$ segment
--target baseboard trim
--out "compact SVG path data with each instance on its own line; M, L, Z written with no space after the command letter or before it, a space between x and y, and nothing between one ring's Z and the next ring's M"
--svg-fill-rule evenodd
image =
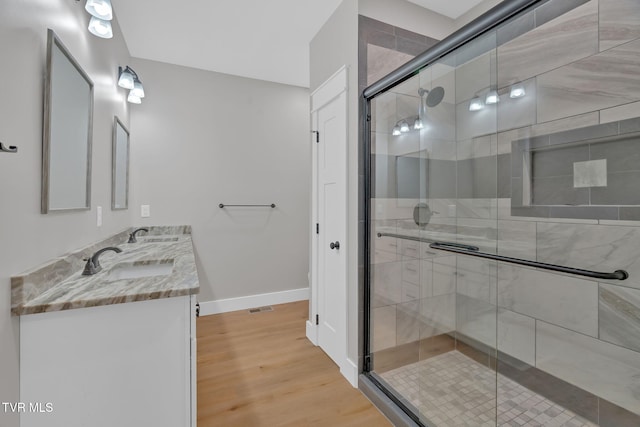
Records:
M318 345L318 336L317 338L318 329L317 325L316 325L309 320L307 320L306 323L306 336L309 340L310 342L316 346Z
M233 298L210 301L200 302L200 315L203 316L248 309L251 308L300 301L309 299L309 288L303 288L277 292L253 295L242 297Z
M358 381L359 375L358 368L357 364L353 362L350 358L346 358L340 369L341 374L345 377L354 388L358 388Z

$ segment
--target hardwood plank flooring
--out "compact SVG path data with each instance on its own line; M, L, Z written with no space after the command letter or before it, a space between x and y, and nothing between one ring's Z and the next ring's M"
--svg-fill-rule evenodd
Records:
M321 427L392 426L389 422L358 390L353 388L339 372L338 368L324 352L306 339L305 323L308 318L308 300L273 306L274 311L251 314L247 310L202 317L197 320L198 358L198 427L216 426Z

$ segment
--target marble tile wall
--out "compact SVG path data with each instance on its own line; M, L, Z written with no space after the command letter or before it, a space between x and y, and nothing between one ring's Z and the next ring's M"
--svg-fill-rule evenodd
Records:
M537 76L538 93L537 108L538 122L542 122L598 110L605 109L640 100L640 88L633 72L640 64L640 39L616 47Z
M498 87L502 88L574 62L598 52L598 0L592 0L536 28L529 31L498 47L497 51L498 73ZM510 25L527 25L529 22L515 22Z
M639 353L617 346L613 346L599 340L553 325L537 320L536 327L536 366L541 369L608 400L636 414L640 413L640 358Z
M546 212L544 216L516 216L510 206L514 183L501 185L502 177L512 175L512 142L579 129L588 135L596 125L640 117L640 85L636 76L640 65L640 3L634 0L551 0L530 15L521 17L455 56L454 71L446 69L448 104L436 121L445 123L437 136L422 132L418 146L440 161L429 163L430 206L438 212L429 227L453 227L459 239L486 241L482 251L491 251L490 238L494 238L493 250L502 255L600 271L628 270L628 281L597 281L507 264L496 265L461 255L428 257L420 247L413 256L399 249L385 253L385 247L376 248L376 258L390 265L380 270L379 288L388 305L379 305L374 320L380 330L375 348L386 348L454 331L497 349L516 359L640 415L640 207L624 206L615 220L589 216L579 207L566 206ZM476 112L469 112L469 100L495 86L499 88L500 102ZM384 220L411 220L411 207L385 206L381 212L372 204L372 216ZM556 153L544 162L542 176L559 176L563 157ZM524 81L527 97L510 99L509 86ZM393 153L416 144L415 140L404 146L386 140L383 150ZM397 101L380 100L380 108L397 109ZM634 150L617 160L637 164ZM392 122L397 117L382 111L379 122ZM417 289L413 275L405 267L419 270ZM410 112L410 100L399 107ZM399 290L390 291L391 277ZM601 400L602 414L608 403ZM613 151L603 148L604 157ZM418 300L410 296L418 290Z

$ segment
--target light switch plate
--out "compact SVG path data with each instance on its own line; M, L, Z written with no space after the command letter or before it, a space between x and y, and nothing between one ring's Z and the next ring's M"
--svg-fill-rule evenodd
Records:
M141 205L141 217L146 218L146 217L150 217L150 205Z

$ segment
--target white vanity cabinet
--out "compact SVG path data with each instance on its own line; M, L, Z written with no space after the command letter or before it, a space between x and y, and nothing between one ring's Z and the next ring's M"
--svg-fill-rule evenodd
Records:
M184 427L196 425L196 376L195 295L181 296L25 315L20 317L20 336L21 362L20 366L21 402L26 405L20 415L22 427Z

